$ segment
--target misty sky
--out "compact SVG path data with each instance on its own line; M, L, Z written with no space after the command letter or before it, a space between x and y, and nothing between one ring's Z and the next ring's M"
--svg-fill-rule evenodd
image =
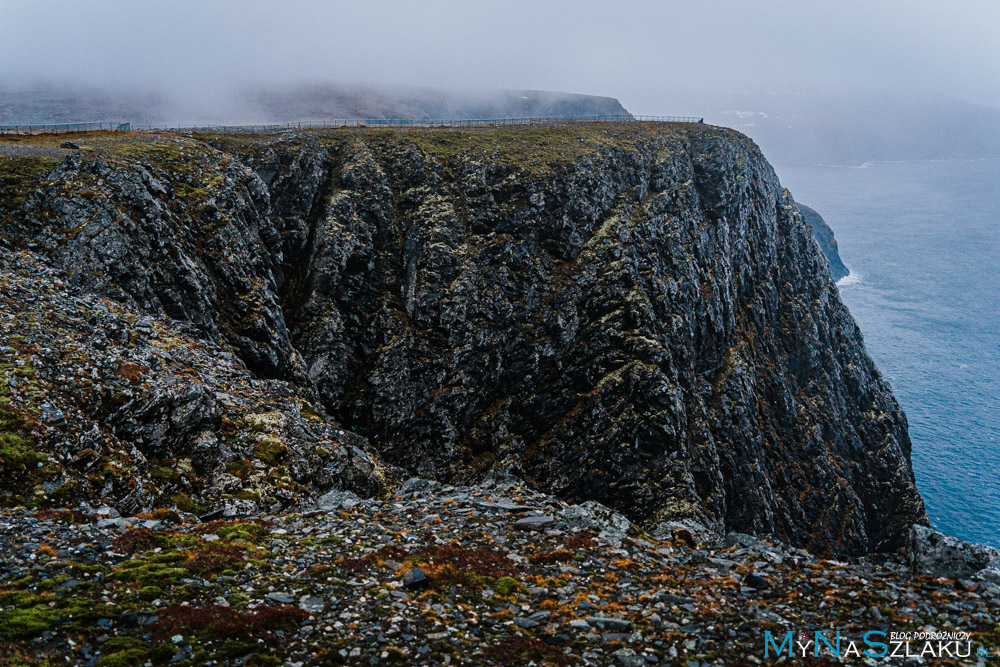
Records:
M1000 107L1000 1L811 0L550 2L543 1L307 2L197 1L135 2L0 0L0 88L41 81L165 89L182 94L208 97L239 84L352 81L455 88L545 89L616 96L633 113L684 113L682 91L892 92L941 94Z

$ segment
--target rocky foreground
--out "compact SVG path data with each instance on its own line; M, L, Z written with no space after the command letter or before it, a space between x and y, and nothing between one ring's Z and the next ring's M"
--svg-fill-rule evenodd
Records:
M780 638L788 631L841 630L846 637L872 631L971 632L973 645L994 652L1000 643L997 580L971 570L958 579L916 575L900 560L838 562L738 533L717 541L694 525L673 524L656 536L643 533L622 516L592 501L574 505L535 491L504 475L495 475L478 487L453 487L415 477L383 500L363 500L349 492L331 492L308 511L272 516L197 517L165 511L121 519L111 507L66 511L12 509L0 513L0 636L4 641L0 665L463 665L709 665L770 664L764 657L765 630ZM971 664L972 658L934 660L934 664ZM823 655L805 664L832 664L839 661ZM851 659L849 664L877 664L874 659Z

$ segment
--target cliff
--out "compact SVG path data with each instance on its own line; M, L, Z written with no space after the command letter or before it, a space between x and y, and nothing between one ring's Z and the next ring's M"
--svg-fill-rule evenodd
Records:
M606 115L629 116L628 112L616 98L549 91L529 90L507 90L483 91L475 93L411 87L393 87L358 84L354 85L321 85L253 90L245 93L241 105L247 112L268 122L283 122L309 120L317 121L350 118L411 118L434 119L592 116Z
M707 126L627 123L512 129L338 130L267 137L84 135L68 150L45 138L5 144L5 205L0 208L4 271L5 437L21 461L20 481L7 498L118 502L129 512L178 503L277 512L333 485L372 496L407 473L461 482L504 468L563 498L601 501L651 529L677 519L694 519L713 530L770 534L814 551L853 554L896 548L925 513L912 474L905 417L866 352L860 332L839 297L809 228L755 145L739 133ZM46 458L28 461L26 442Z
M833 231L819 213L810 207L797 203L796 208L810 228L814 237L828 262L830 273L834 281L838 281L850 274L839 255L839 249Z
M134 89L127 92L79 86L67 88L65 84L26 88L0 83L0 125L62 123L92 120L108 120L173 127L179 124L222 125L263 123L316 122L359 118L436 119L630 115L616 98L541 90L492 90L468 91L358 83L279 86L260 86L239 90L222 90L211 96L191 96L168 90Z

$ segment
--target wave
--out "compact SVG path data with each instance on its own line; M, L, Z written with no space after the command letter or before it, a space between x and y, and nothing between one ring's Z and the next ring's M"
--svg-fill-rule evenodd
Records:
M817 163L802 166L813 166L827 168L865 169L873 166L880 165L935 163L962 162L981 162L1000 161L1000 157L986 156L979 157L924 158L902 159L878 159L866 161L860 164L826 163Z
M851 169L868 169L879 161L867 161L863 163L854 165L846 164L819 163L813 166L824 168L835 168L840 169L844 168Z
M842 278L836 282L837 287L841 289L858 285L862 282L862 275L849 267L848 268L848 275Z

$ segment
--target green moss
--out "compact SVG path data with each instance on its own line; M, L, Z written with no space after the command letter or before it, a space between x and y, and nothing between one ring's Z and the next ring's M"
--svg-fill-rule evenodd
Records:
M97 660L94 667L134 667L151 663L155 665L167 664L175 653L175 649L168 644L164 643L153 646L147 646L137 641L138 646L134 645L104 656ZM108 651L108 644L115 640L110 640L102 648L103 653Z
M269 529L262 524L251 522L241 522L221 527L214 532L221 538L232 541L245 541L254 544L258 544L267 540L270 536Z
M17 494L25 492L37 483L42 472L37 466L47 458L36 451L33 430L37 422L37 403L42 394L35 377L35 368L29 363L17 365L7 362L0 362L0 481L0 488L5 488ZM19 393L22 399L19 404L15 403L9 379L12 375L20 380Z
M15 609L3 612L0 616L0 635L12 639L27 639L38 635L53 627L54 621L52 614L48 613L44 607L32 607L25 609Z
M234 640L229 640L224 643L213 651L213 657L217 659L222 658L239 658L250 655L259 650L258 646L250 642Z
M127 582L135 582L144 588L154 586L160 587L172 585L182 578L188 576L187 570L180 568L172 567L169 563L134 560L125 562L112 573L110 579Z
M633 149L649 135L649 131L637 125L591 124L569 124L561 126L451 129L401 129L368 134L365 138L367 142L376 145L397 140L416 145L427 157L442 163L447 167L460 162L484 162L525 172L531 175L545 175L576 163L585 156L609 147L628 150Z
M54 591L69 580L69 577L65 575L61 575L50 579L45 579L39 582L36 587L38 591Z
M176 184L175 189L176 196L183 198L192 198L203 199L207 197L208 193L207 188L197 187L193 187L185 183L181 182Z
M108 574L111 571L109 567L99 564L73 564L68 567L66 571L74 576L83 577Z
M146 586L138 591L138 596L140 600L151 602L163 596L163 589L157 586Z
M202 505L195 502L186 494L182 492L177 492L170 496L171 500L179 510L190 513L199 514L203 513L206 508Z
M118 636L110 639L101 646L102 653L108 655L129 649L136 648L141 648L145 646L144 642L134 637Z
M276 436L268 434L262 434L257 436L257 443L255 446L254 452L258 459L268 465L273 466L278 465L285 457L288 453L288 448L282 440Z
M0 432L0 473L6 480L23 481L29 478L37 469L37 464L46 458L36 452L31 445L19 436L11 433Z
M79 491L81 487L80 481L73 480L61 485L52 491L50 495L51 498L58 501L67 501L74 497Z
M233 593L228 596L227 601L233 608L240 609L246 606L249 601L249 597L245 595L238 593Z
M300 411L302 416L315 422L322 423L323 419L319 412L315 409L313 405L306 401L302 401Z
M128 162L144 164L165 172L175 181L187 183L196 182L203 187L209 187L208 178L205 182L200 180L203 170L207 170L214 178L226 158L216 153L209 147L199 142L188 140L167 138L162 140L152 141L124 141L105 146L105 152L110 157Z
M250 461L243 459L231 461L226 465L226 472L244 481L250 477L253 473L254 468Z
M90 631L95 620L101 617L118 613L114 606L92 605L89 601L76 598L61 597L50 593L41 593L35 594L16 591L4 591L0 596L0 605L7 607L0 612L0 637L12 639L29 639L49 630L61 627L68 630Z
M521 584L512 578L510 577L499 577L494 584L494 589L499 595L508 596L516 592L522 588Z
M4 584L7 587L13 589L21 589L32 586L36 581L36 576L30 572L14 579L10 580Z
M49 172L60 162L60 158L48 156L12 156L0 155L0 222L8 223L16 221L19 210L40 185L43 176Z
M179 480L179 476L175 469L162 465L152 465L149 470L152 477L164 481L173 482Z

